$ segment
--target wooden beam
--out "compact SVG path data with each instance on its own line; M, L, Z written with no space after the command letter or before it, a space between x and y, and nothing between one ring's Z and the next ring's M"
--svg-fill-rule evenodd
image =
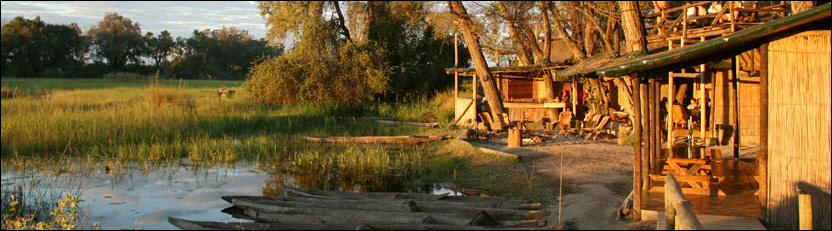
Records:
M477 113L476 113L478 105L477 102L477 76L478 75L474 74L472 79L473 79L472 84L473 88L472 103L474 107L474 113L472 113L472 123L475 129L477 125L476 120ZM501 118L501 116L496 115L492 115L492 118ZM494 102L488 102L489 106L494 104ZM488 122L493 123L493 120Z
M641 93L642 119L642 130L644 143L644 147L642 149L641 161L642 169L643 190L649 190L649 178L648 173L650 151L652 149L652 145L650 137L652 134L650 123L651 112L650 107L649 92L649 85L646 80L646 84L641 84Z
M634 201L634 206L633 221L641 221L642 197L642 184L641 151L642 134L641 121L641 101L640 90L641 86L640 79L641 77L636 74L633 77L633 92L635 120L633 124L634 129L632 134L634 139L634 174L633 179Z
M703 229L702 225L696 217L692 210L690 202L683 196L681 188L675 178L672 174L668 174L665 178L665 198L666 224L667 230L675 230L677 227L681 230L701 230Z
M759 200L763 214L765 214L767 207L767 190L768 182L767 171L768 149L768 78L768 43L763 43L760 47L760 52L761 56L760 61L760 136L760 149L756 158L758 165L759 187L760 187L758 192Z
M734 98L733 97L734 105L734 124L735 126L734 130L733 153L734 160L738 160L739 156L740 140L740 119L739 121L740 114L739 107L740 109L739 100L739 78L738 76L739 64L736 60L736 57L733 57L732 60L732 69L729 75L733 78L733 82Z

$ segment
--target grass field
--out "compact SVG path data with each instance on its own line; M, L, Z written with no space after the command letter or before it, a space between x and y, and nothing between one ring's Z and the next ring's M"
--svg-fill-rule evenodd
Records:
M3 165L23 169L46 169L50 172L85 172L107 166L117 175L121 167L136 166L151 171L179 164L210 165L244 163L254 164L265 171L293 175L301 186L315 188L332 188L348 179L353 183L341 185L348 188L358 184L371 191L410 190L444 182L492 195L551 202L556 184L536 178L529 178L523 165L514 161L481 153L474 149L449 140L427 144L392 147L373 145L331 145L306 142L300 136L459 135L450 124L452 115L451 92L445 92L432 99L423 98L403 103L379 103L358 107L306 104L268 106L252 104L240 81L161 81L157 84L114 82L98 79L27 79L3 78L1 148ZM442 123L440 128L432 129L406 125L391 126L369 121L344 122L341 117L384 116L400 120ZM219 100L216 95L217 88L237 90L234 99Z

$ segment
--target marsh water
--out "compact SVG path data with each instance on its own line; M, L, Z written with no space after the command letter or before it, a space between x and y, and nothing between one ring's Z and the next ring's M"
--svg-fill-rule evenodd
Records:
M2 166L2 184L4 193L13 188L19 187L25 191L32 190L38 194L45 190L54 193L64 191L77 193L82 201L79 205L83 214L85 208L90 208L82 227L87 227L94 222L100 222L101 229L178 229L167 222L169 216L186 219L231 222L248 222L220 212L231 205L220 199L223 195L280 195L280 186L321 188L354 191L416 191L432 193L451 192L437 184L420 187L405 186L402 182L408 179L394 176L371 180L363 179L346 179L330 175L298 174L278 173L256 164L238 163L238 164L207 167L198 167L185 164L149 169L141 165L119 167L119 171L111 170L107 167L72 173L59 170L20 170L10 166ZM369 174L366 177L377 177Z

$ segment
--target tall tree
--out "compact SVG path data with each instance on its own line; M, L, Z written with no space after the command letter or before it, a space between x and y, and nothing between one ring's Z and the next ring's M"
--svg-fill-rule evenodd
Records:
M477 74L482 84L485 97L488 100L492 116L495 119L494 124L496 124L498 129L503 129L503 115L504 110L502 101L495 83L489 71L479 43L479 36L474 30L474 24L461 1L450 1L448 4L449 10L457 19L459 29L465 40Z
M90 29L88 33L91 39L96 56L101 60L105 61L110 71L117 71L122 69L129 62L138 63L143 51L141 29L138 23L134 23L128 18L126 18L116 13L107 13L102 21L96 26Z
M637 2L633 1L618 1L619 9L621 14L622 26L627 44L627 51L634 52L646 52L647 46L646 37L645 37L643 20Z
M50 74L59 74L51 77L68 77L74 74L82 63L87 49L86 39L82 36L77 24L59 25L43 23L39 16L30 21L19 16L2 26L2 41L0 48L2 55L2 74L18 76L37 76L42 74L47 70L55 70Z
M157 71L159 71L163 62L166 61L173 51L174 47L176 44L170 34L167 30L163 30L158 36L154 37L152 32L147 33L144 38L146 48L146 52L147 56L153 60Z

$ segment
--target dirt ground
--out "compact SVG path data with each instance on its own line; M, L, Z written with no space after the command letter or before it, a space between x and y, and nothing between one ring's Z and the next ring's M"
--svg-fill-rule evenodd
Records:
M475 141L473 145L516 155L520 157L521 162L528 165L535 164L537 171L536 175L558 181L561 173L561 156L563 160L563 193L562 212L560 220L566 229L578 229L582 230L599 229L655 229L655 221L649 222L634 222L630 220L618 220L617 212L623 201L632 190L633 160L633 147L618 145L613 139L593 141L587 141L580 138L568 137L559 137L553 141L535 144L525 145L519 148L507 148L503 140L493 140L489 142ZM549 223L556 226L558 222L558 208L554 206L549 210L553 212Z

